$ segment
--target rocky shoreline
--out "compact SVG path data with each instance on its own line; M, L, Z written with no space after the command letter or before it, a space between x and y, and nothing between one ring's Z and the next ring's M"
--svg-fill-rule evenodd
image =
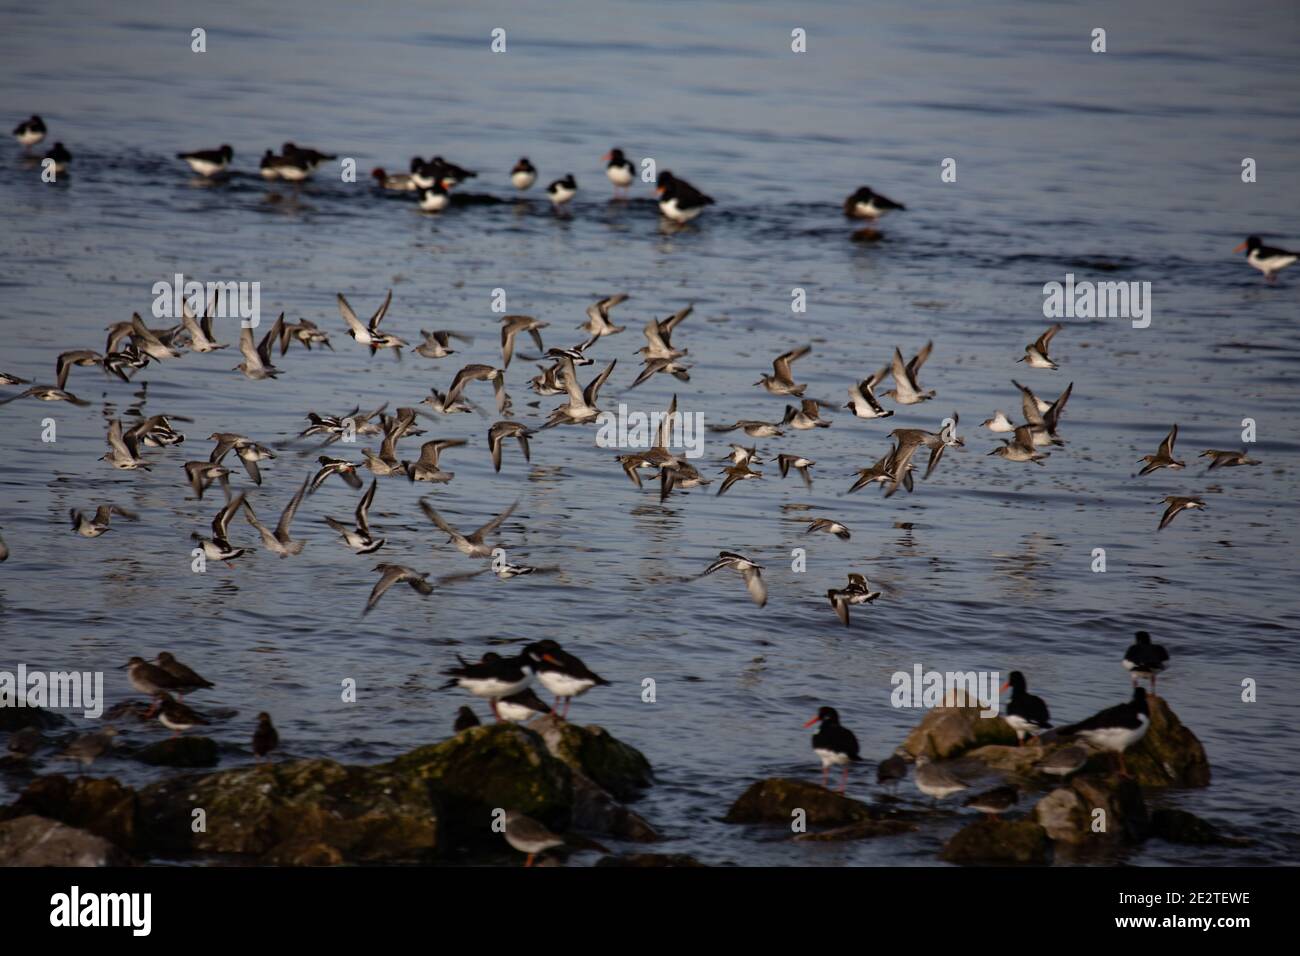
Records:
M133 753L133 758L181 772L137 789L109 777L43 775L34 777L13 803L0 809L0 865L116 866L160 860L292 866L517 862L501 836L499 817L504 810L520 811L566 837L567 851L607 850L601 840L652 845L661 839L655 827L629 806L655 782L645 755L596 726L578 726L549 715L523 725L505 723L473 727L380 764L354 765L316 757L216 770L217 746L209 737L187 736L161 741ZM1148 809L1144 794L1154 789L1204 787L1211 779L1204 748L1162 699L1153 698L1150 732L1126 754L1131 778L1113 772L1108 754L1089 754L1074 773L1052 777L1042 767L1068 745L1052 740L1017 747L1013 730L1000 718L980 718L978 708L942 707L930 711L896 751L908 762L925 757L977 788L1014 784L1023 798L1004 816L979 815L948 835L938 858L956 864L1038 864L1081 861L1153 838L1200 845L1244 843L1181 809ZM800 779L777 777L753 782L728 809L724 822L767 830L782 827L793 842L880 839L952 823L952 811L883 792L870 804ZM698 866L690 855L638 852L608 853L597 866ZM22 724L44 734L60 728L61 717L29 710Z

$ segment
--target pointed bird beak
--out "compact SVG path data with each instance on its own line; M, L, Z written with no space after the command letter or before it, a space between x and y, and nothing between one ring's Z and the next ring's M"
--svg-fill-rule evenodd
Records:
M820 722L821 718L820 716L815 716L808 721L802 726L805 728L811 727L814 724Z
M607 162L611 160L612 153L606 153L602 158L602 162Z
M1238 246L1233 249L1233 252L1236 253L1243 251L1247 248L1247 243L1243 241Z
M1001 686L1000 692L1004 692L1011 688L1010 680Z

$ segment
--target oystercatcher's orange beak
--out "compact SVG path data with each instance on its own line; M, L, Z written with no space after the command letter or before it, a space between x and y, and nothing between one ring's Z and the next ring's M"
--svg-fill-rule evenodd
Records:
M606 153L602 158L602 162L609 162L612 156L612 153Z
M1233 250L1234 253L1239 253L1247 248L1247 244L1244 240L1236 247Z
M1006 690L1010 689L1011 685L1010 680L1001 686L1000 692L1005 692Z
M558 666L562 666L561 662L553 656L548 654L543 654L543 660Z
M811 727L814 724L820 722L821 718L819 715L813 717L802 726L805 728Z
M655 192L660 195L665 191L665 187L661 186L657 186Z
M449 190L455 185L455 181L450 179L443 179L441 182L442 187Z

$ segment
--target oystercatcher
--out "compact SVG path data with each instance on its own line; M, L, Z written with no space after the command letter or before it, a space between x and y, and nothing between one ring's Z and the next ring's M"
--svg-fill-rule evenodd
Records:
M523 722L540 715L550 713L551 709L530 687L518 693L497 701L497 710L500 717L509 722Z
M634 182L634 164L626 158L621 148L613 148L602 158L606 165L606 175L614 186L616 198L619 194L619 190L623 190L625 196L627 188Z
M56 174L62 174L67 170L72 158L71 154L66 149L61 142L56 142L52 148L47 152L45 158L51 161L53 165L53 169Z
M714 204L714 200L696 189L684 180L678 179L669 171L664 171L658 176L656 192L659 196L659 209L662 215L674 222L686 223L698 216L707 205Z
M563 178L555 180L548 185L546 191L552 203L557 209L568 203L576 193L578 187L574 177L572 173Z
M185 160L194 172L205 178L211 178L225 171L233 158L233 150L231 146L224 144L215 150L203 150L176 154L179 159Z
M22 146L26 147L38 144L44 139L47 131L46 127L40 116L34 114L30 118L18 124L13 131L13 135Z
M450 193L447 187L451 181L447 179L436 181L431 187L419 189L419 206L422 211L429 212L440 212L450 204Z
M512 658L504 658L492 652L485 653L478 663L469 663L458 657L460 666L446 669L442 673L452 679L440 688L445 689L457 686L489 701L494 715L499 721L503 719L497 708L497 701L521 692L532 684L538 663L537 656L528 647L524 652Z
M1162 645L1154 644L1148 632L1139 630L1135 635L1135 643L1126 651L1122 664L1130 673L1133 687L1136 688L1140 676L1145 675L1150 679L1151 693L1155 697L1156 675L1166 668L1170 655Z
M887 211L894 210L906 210L905 206L874 192L867 185L858 189L845 200L843 207L845 215L850 217L871 220L876 220Z
M1123 752L1142 738L1149 728L1150 721L1146 690L1135 686L1131 701L1106 709L1083 721L1060 728L1056 732L1061 736L1080 736L1095 748L1118 754L1120 773L1125 776L1129 776L1124 761Z
M511 182L514 187L522 191L529 189L534 183L537 177L537 172L530 162L527 157L521 157L511 170Z
M1247 251L1247 262L1253 267L1261 271L1269 282L1274 282L1277 273L1296 261L1300 254L1274 247L1264 246L1259 236L1250 236L1232 251L1236 252Z
M853 733L840 724L838 712L832 707L822 706L816 715L804 724L804 729L819 723L819 729L812 739L812 747L823 764L823 787L828 785L829 769L833 764L843 768L839 792L843 793L846 788L849 764L862 761L857 740Z
M999 689L1002 691L1011 690L1011 697L1006 708L1004 719L1016 732L1019 745L1023 744L1026 734L1035 735L1052 727L1048 707L1040 697L1028 693L1026 681L1022 672L1014 671L1009 674L1008 681Z
M557 697L554 709L558 713L560 699L565 701L563 713L558 715L566 719L572 699L585 693L592 688L611 683L592 672L579 658L562 650L559 644L553 640L547 639L529 645L526 649L533 657L538 682Z

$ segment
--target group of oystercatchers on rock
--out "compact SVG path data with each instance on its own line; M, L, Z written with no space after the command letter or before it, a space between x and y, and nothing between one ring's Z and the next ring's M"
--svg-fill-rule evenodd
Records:
M1133 689L1131 700L1105 709L1084 720L1053 729L1048 706L1042 698L1030 693L1023 672L1013 670L1000 690L1012 692L1002 716L1016 733L1019 745L1028 737L1035 743L1048 730L1056 737L1078 737L1097 750L1117 754L1121 775L1128 775L1122 754L1145 736L1150 724L1147 690L1137 685L1141 677L1149 679L1154 697L1157 675L1167 667L1169 655L1164 646L1154 643L1147 631L1138 631L1122 662L1132 679ZM831 766L843 768L839 792L845 792L850 765L863 761L855 735L841 724L837 709L824 705L804 726L819 725L811 743L823 766L823 787L828 785ZM915 778L918 790L938 800L967 788L967 784L943 768L921 758L917 760ZM982 812L998 814L1016 802L1016 788L1007 785L969 798L964 805ZM1089 754L1083 748L1071 747L1058 753L1058 764L1043 769L1055 775L1068 775L1083 766ZM877 781L886 785L906 776L906 761L897 753L878 765Z

